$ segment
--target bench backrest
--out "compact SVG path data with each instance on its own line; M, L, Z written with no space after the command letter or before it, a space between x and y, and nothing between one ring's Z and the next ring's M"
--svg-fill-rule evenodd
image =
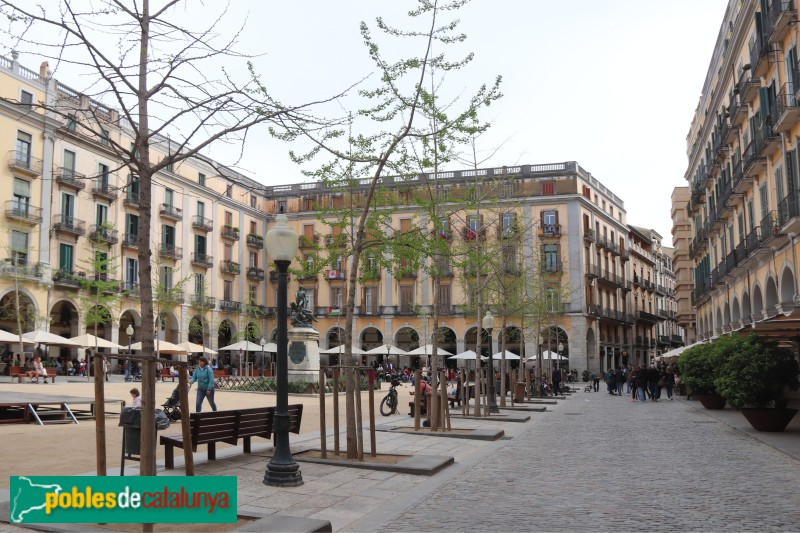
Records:
M301 404L288 405L288 410L290 418L290 426L289 431L298 434L300 433L300 426L302 417L303 405Z
M237 411L216 411L218 412L195 413L191 414L190 419L192 442L194 445L211 442L222 441L235 441L239 415Z
M219 441L226 441L235 442L238 438L255 436L270 438L273 431L273 426L275 407L254 408L211 412L191 413L190 418L190 425L193 445ZM299 404L288 405L290 420L289 432L299 434L302 417L303 405Z

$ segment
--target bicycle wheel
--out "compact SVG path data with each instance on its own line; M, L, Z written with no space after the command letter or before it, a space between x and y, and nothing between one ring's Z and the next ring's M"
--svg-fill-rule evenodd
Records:
M383 416L388 416L395 413L397 404L396 396L390 393L385 396L380 405L380 411Z

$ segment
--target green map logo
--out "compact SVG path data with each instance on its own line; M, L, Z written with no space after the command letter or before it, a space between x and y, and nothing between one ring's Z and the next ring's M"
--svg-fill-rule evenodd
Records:
M236 476L189 477L185 476L152 477L31 476L10 477L10 523L235 523L237 518Z

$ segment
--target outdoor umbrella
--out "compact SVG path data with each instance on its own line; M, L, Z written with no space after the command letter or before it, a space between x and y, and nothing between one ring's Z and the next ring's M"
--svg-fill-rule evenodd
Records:
M325 354L337 354L341 355L345 353L345 348L343 345L339 345L339 346L322 350L318 353ZM355 347L352 347L352 355L361 355L367 353L359 348Z
M42 330L35 330L23 334L23 339L28 342L47 345L74 347L80 347L81 345L67 338Z
M156 342L158 343L157 346L159 353L166 354L180 354L184 355L188 353L188 350L183 347L167 341L162 340L154 341L154 348L156 348ZM142 342L138 342L131 345L131 349L139 351L142 350Z
M75 342L78 346L94 348L95 346L99 348L118 349L123 349L127 348L102 338L98 338L93 335L87 333L69 339L70 341Z
M224 347L218 348L218 351L236 351L240 350L252 352L261 352L261 346L249 341L243 340Z
M521 357L507 350L505 352L505 356L506 360L519 360L520 358ZM503 352L500 352L493 354L493 360L501 360L503 355Z
M269 342L264 345L264 347L263 351L273 353L277 353L277 344L272 342Z
M448 359L459 360L470 360L475 361L477 357L477 353L472 350L467 350L467 351L448 357Z
M177 346L183 349L187 352L192 353L202 353L216 356L217 352L203 345L196 344L188 341L184 342L177 345Z
M0 343L19 343L20 341L19 335L13 334L8 332L4 330L0 330ZM23 335L23 344L34 344L34 342L25 340Z
M433 345L429 344L407 352L407 355L433 355ZM454 355L440 347L437 347L437 355L449 356Z
M374 354L381 355L379 354L394 355L404 355L408 353L404 350L391 344L385 344L376 347L366 352L368 354Z

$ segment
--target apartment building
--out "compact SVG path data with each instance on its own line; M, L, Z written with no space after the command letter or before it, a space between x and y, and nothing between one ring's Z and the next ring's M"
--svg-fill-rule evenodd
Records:
M654 231L628 225L623 201L574 161L561 163L453 171L401 179L386 177L384 204L391 214L384 234L407 233L413 228L429 228L453 248L481 242L494 247L504 278L526 279L546 291L548 308L545 321L533 324L530 316L509 316L504 331L493 331L497 350L503 337L508 350L529 356L548 349L568 357L570 368L600 371L625 363L643 363L667 347L674 329L665 325L670 318L671 259ZM125 346L128 324L134 327L134 341L141 338L138 254L141 186L111 147L130 144L132 127L119 113L51 78L45 63L38 72L24 68L15 58L0 60L0 92L15 103L0 104L8 162L0 171L0 180L14 190L3 220L7 250L0 269L0 306L11 310L19 293L25 331L38 327L71 337L87 330L80 303L85 279L117 280L122 299L108 308L112 321L99 329L99 335ZM366 182L345 191L317 182L267 187L198 156L154 176L151 216L154 288L180 287L180 294L159 312L157 338L177 343L188 340L218 348L238 337L274 339L277 274L269 269L263 239L274 213L285 212L301 238L298 260L292 267L290 292L302 285L316 317L322 349L341 343L352 225L335 223L337 210L363 202ZM366 350L389 344L410 350L438 336L441 347L454 354L477 346L476 303L481 268L461 265L445 255L414 261L377 257L367 250L362 257L356 299L353 346ZM443 208L437 230L414 200L415 192L432 186ZM154 161L177 149L169 138L158 138L151 151ZM100 273L90 265L99 252L112 264ZM12 313L0 314L0 328L16 331ZM475 202L476 190L495 188L485 202ZM497 315L503 301L487 295L483 297ZM44 112L38 102L58 107L59 113ZM432 331L434 310L440 318L439 331ZM441 281L435 283L430 274L434 262ZM330 259L324 268L315 268L322 256ZM403 364L423 364L420 360L405 358ZM385 360L380 354L363 361Z
M678 269L692 268L692 285L680 279L678 302L691 301L695 314L694 318L681 309L680 322L687 329L696 331L697 339L707 339L726 332L754 330L786 340L794 334L797 296L797 249L796 236L800 223L797 204L800 109L796 95L800 82L797 48L798 33L796 3L787 1L731 1L722 21L701 96L687 138L688 167L685 175L689 192L673 194L673 225L675 234L685 235L688 221L692 237L678 238Z
M14 59L0 58L0 89L2 96L23 104L0 103L0 120L4 121L0 140L6 147L6 164L0 170L0 181L13 190L13 198L6 201L3 224L5 252L0 269L0 327L12 331L17 330L15 287L19 287L24 330L43 328L70 337L86 331L80 300L82 281L93 277L116 281L124 298L110 309L111 323L100 327L100 336L127 345L126 327L133 324L135 340L140 339L138 240L140 221L140 189L137 178L125 167L110 146L112 140L123 147L131 141L131 126L118 113L51 78L44 63L38 73L22 66ZM232 171L222 171L208 159L196 158L166 169L153 179L153 205L151 217L154 284L163 289L181 287L173 303L161 311L157 337L172 342L194 341L217 347L247 330L256 340L266 328L267 308L266 258L263 243L267 214L263 186ZM151 155L157 160L175 148L167 138L158 138ZM97 252L107 258L109 265L103 272L91 272ZM56 106L60 113L46 112L37 103ZM87 117L98 119L105 126L99 131Z

